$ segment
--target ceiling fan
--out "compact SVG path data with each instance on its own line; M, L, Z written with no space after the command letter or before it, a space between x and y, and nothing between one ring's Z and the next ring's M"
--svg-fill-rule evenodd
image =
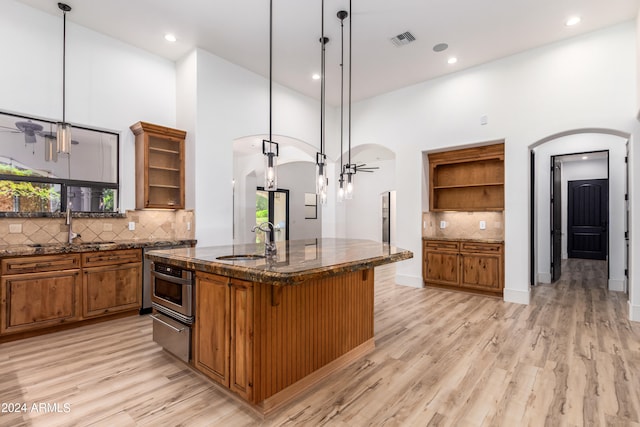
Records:
M356 163L355 168L356 172L366 172L371 173L380 168L377 166L371 167L367 167L366 164L361 164L357 165Z
M41 134L39 133L43 130L43 126L30 120L26 121L19 121L15 122L15 128L12 128L4 126L0 126L3 129L7 129L3 132L16 133L23 133L25 140L25 144L31 144L36 143L36 134Z

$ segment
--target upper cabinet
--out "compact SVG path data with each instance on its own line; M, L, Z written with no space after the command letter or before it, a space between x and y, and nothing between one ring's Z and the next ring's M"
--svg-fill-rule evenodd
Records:
M136 152L136 209L155 208L184 209L185 199L184 179L185 174L184 165L184 147L186 135L185 131L170 128L143 122L138 122L130 127L135 136Z
M430 197L430 211L504 211L504 143L484 146L429 154L430 177L429 181Z

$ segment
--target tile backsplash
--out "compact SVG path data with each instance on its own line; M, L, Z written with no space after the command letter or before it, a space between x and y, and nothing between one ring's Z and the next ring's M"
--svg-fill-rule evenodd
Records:
M424 212L422 233L423 237L439 238L437 237L480 239L495 239L499 240L504 239L504 217L503 212ZM486 228L481 230L480 225L480 221L484 221ZM445 228L441 228L441 222L444 222Z
M124 218L96 218L74 217L72 223L73 231L81 235L77 240L83 242L100 241L156 240L195 239L194 215L192 210L136 210L126 212ZM67 241L68 235L68 229L64 218L0 218L0 245L5 245L39 243L63 243ZM129 223L133 223L134 230L129 229Z

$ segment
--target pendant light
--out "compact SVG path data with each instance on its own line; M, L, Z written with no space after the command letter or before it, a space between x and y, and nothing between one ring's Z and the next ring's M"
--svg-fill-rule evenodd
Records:
M321 37L319 40L321 44L321 86L320 109L320 152L316 153L316 193L320 200L321 205L326 205L327 201L327 188L328 184L325 148L325 60L326 45L330 39L324 35L324 0L321 1Z
M58 158L57 146L56 141L56 135L52 132L48 132L44 134L45 152L45 161L50 162L57 162Z
M353 198L353 177L356 172L356 165L351 163L351 108L352 100L351 102L352 86L352 19L351 0L349 2L349 67L348 100L348 161L345 167L346 181L346 185L344 199L349 200Z
M270 0L269 19L269 140L263 140L262 145L262 152L265 157L265 172L264 191L273 191L277 190L277 158L279 154L279 143L273 142L272 133L272 55L273 33L272 29L273 25L273 0Z
M344 177L345 169L343 163L343 154L344 124L344 19L349 15L347 11L342 10L337 13L337 16L341 23L341 50L340 67L341 71L340 98L340 173L339 178L338 201L341 202L345 199Z
M65 116L66 86L65 88L66 80L66 13L71 11L71 7L63 3L58 3L59 9L63 11L63 91L62 122L57 122L57 152L67 154L70 152L71 142L71 124L66 123Z

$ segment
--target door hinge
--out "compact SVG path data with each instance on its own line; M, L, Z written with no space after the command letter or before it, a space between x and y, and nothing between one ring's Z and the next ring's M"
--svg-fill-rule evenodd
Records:
M624 235L625 239L628 239L629 237L629 232L627 231L625 231Z
M628 163L628 157L627 155L624 159L624 162L627 163Z
M629 199L628 194L625 194L624 199L626 201L630 200Z
M628 269L625 269L624 272L625 277L628 277Z

